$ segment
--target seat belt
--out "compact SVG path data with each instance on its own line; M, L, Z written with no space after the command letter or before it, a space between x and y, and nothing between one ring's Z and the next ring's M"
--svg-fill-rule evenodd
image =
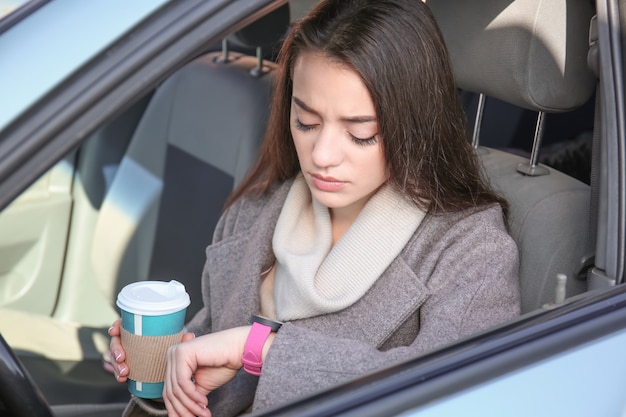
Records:
M597 240L598 222L601 154L602 108L602 92L600 82L600 74L599 67L600 63L598 39L597 16L593 16L590 23L589 40L588 65L596 77L596 92L594 112L594 122L592 142L592 154L590 180L590 186L591 190L590 199L589 226L585 254L579 265L577 278L587 280L587 291L611 286L616 283L595 267L595 260Z

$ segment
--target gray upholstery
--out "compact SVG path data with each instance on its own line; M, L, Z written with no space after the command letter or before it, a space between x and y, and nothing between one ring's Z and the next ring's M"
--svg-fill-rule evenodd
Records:
M481 0L477 1L455 0L429 0L428 4L436 18L446 40L458 86L462 89L485 94L530 110L559 112L573 109L585 103L593 92L595 81L587 67L588 31L593 11L589 0ZM586 291L586 283L575 276L581 260L585 254L588 230L590 189L587 185L554 170L543 176L526 176L517 171L518 164L529 162L523 158L496 150L484 148L479 154L491 184L507 198L511 205L509 224L511 232L520 249L520 273L523 312L528 312L554 300L557 274L564 273L568 276L567 297Z
M226 61L221 52L213 52L200 57L185 66L169 78L157 89L136 130L103 202L95 227L91 258L98 285L112 302L121 288L130 282L149 279L165 280L176 279L184 283L193 300L187 312L188 319L202 306L200 278L205 258L204 249L211 242L213 231L228 196L245 175L255 160L265 129L269 108L274 63L239 53L230 52ZM244 49L275 46L281 39L291 23L288 3L229 37Z
M524 175L516 171L517 165L528 161L521 157L490 148L489 151L481 154L483 164L493 187L503 193L511 205L509 224L511 233L518 244L520 251L520 272L522 295L522 310L527 312L555 300L556 273L564 273L568 276L567 293L570 296L586 291L586 282L575 277L579 264L585 252L588 228L590 191L587 185L550 168L550 175L534 177Z
M210 242L213 230L228 195L252 165L265 128L270 92L272 63L265 62L266 74L256 78L249 73L257 64L256 58L233 53L228 63L219 62L220 53L212 53L199 58L184 67L167 80L155 93L134 135L103 203L96 227L96 237L93 247L93 262L102 287L114 297L121 287L132 281L148 279L176 279L184 283L192 295L192 304L188 311L188 317L201 307L200 276L205 258L204 249Z
M488 95L531 110L564 111L573 109L585 103L595 86L595 81L587 67L588 33L591 16L593 15L592 2L588 0L485 0L471 1L447 0L430 0L426 2L436 17L445 37L458 83L463 89Z

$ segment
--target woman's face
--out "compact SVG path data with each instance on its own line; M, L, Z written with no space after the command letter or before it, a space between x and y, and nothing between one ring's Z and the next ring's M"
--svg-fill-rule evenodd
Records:
M388 178L374 106L369 93L358 74L318 53L304 52L297 57L293 72L293 93L291 105L290 127L302 172L314 198L321 204L330 208L333 216L348 216L354 219L369 199Z

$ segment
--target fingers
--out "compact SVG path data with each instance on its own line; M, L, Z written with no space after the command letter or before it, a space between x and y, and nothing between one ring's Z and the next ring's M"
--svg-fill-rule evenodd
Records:
M196 366L192 350L187 350L184 344L180 344L169 349L167 355L167 359L165 383L163 398L170 416L178 416L182 417L191 416L198 416L207 417L211 415L210 411L206 408L208 403L207 396L199 391L193 379L193 371Z
M117 319L119 320L114 321L110 328L108 330L109 335L112 336L120 336L121 323L121 319Z
M201 417L210 417L211 413L207 406L206 396L203 402L195 402L191 397L187 396L182 387L176 384L170 384L166 383L163 393L163 397L169 416L192 417L198 416Z
M125 353L122 348L120 339L121 331L121 320L116 320L108 330L108 334L111 336L110 349L111 354L115 361L123 361L125 358Z
M246 339L249 333L250 325L209 334L195 338L187 333L183 338L184 342L171 347L167 352L166 371L163 398L170 416L182 417L193 416L211 416L210 411L204 408L208 403L206 395L231 380L241 367L241 357Z
M128 377L129 371L128 366L125 361L125 353L121 346L119 342L119 338L113 338L111 343L110 353L111 359L109 363L110 365L110 369L114 373L115 377L118 382L126 382ZM118 339L114 341L113 339Z
M129 373L129 369L126 363L125 364L126 356L125 351L121 345L120 330L121 320L116 320L108 330L108 332L111 338L108 357L110 366L104 368L113 372L117 381L120 382L126 382Z

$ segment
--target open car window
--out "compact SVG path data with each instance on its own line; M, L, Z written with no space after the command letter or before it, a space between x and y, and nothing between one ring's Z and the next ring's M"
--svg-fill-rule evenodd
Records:
M210 72L224 69L223 33L246 27L254 14L278 6L270 1L236 2L229 12L225 1L188 9L183 5L167 5L133 37L125 38L81 71L67 78L67 84L16 119L16 123L0 133L0 148L20 162L0 161L0 194L18 196L0 212L0 330L54 406L66 404L81 391L81 401L93 403L124 402L129 394L101 366L108 342L106 329L118 316L113 297L125 283L142 278L185 280L194 302L188 316L201 307L199 279L212 230L222 210L216 199L224 200L255 158L260 134L249 147L234 146L224 151L224 140L212 141L204 133L216 129L219 138L240 138L252 131L261 133L266 118L239 121L223 128L205 99L212 98L223 111L231 91L225 82L211 84ZM598 74L593 75L584 99L570 110L539 116L537 110L461 87L459 99L465 104L470 131L481 118L477 151L495 183L511 190L507 197L513 204L526 205L525 211L514 211L516 237L528 254L553 254L525 267L525 302L521 318L409 362L394 366L348 384L307 397L279 409L267 411L266 415L350 415L394 415L410 409L406 416L447 415L453 408L443 402L453 393L461 410L494 394L499 390L519 392L518 386L549 380L558 385L558 375L574 368L573 363L598 363L593 378L607 377L600 387L620 387L623 362L609 353L623 342L624 290L620 284L623 279L623 188L619 182L624 173L621 94L607 98L607 92L618 91L624 77L618 68L606 68L612 57L607 52L598 62L605 84L598 84ZM260 78L247 77L259 68L255 48L230 39L228 55L246 83L238 105L264 106L271 87L262 81L276 68L270 53L266 54ZM589 18L600 13L598 47L615 52L614 36L624 31L603 26L617 17L608 12L623 11L623 1L619 8L593 7L584 10ZM601 178L591 175L592 149L602 139ZM524 193L533 183L549 183L538 200L530 200ZM34 2L5 2L5 20ZM559 229L557 243L546 244L545 234ZM572 198L567 208L555 199L566 194ZM192 257L181 241L199 248ZM533 176L537 167L546 168L551 174ZM592 198L598 198L599 211L590 210ZM181 132L172 139L162 135L169 131ZM561 232L556 223L575 225ZM596 261L596 245L606 257ZM162 33L170 23L176 35ZM556 272L564 272L568 279L562 283ZM595 230L598 238L589 240L589 230ZM239 13L246 18L239 22L231 15ZM189 26L177 29L178 18ZM150 138L148 142L136 142L137 137ZM221 149L217 157L209 147Z

